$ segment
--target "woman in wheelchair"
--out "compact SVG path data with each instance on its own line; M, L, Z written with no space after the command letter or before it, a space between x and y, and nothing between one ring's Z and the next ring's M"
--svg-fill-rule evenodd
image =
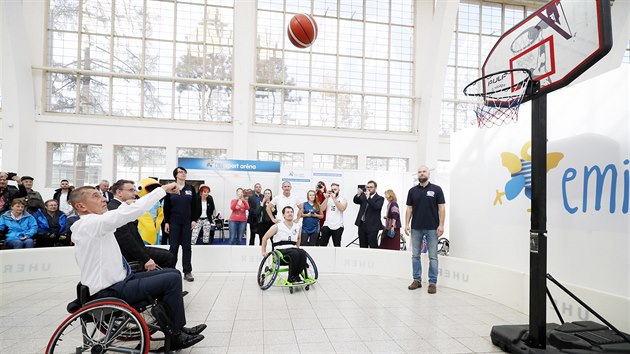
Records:
M76 260L79 266L81 283L89 289L89 298L92 300L109 297L118 298L133 306L149 299L159 299L164 306L167 317L171 324L169 332L171 349L180 349L189 347L205 339L200 333L205 329L205 324L190 328L183 327L186 323L182 293L181 274L175 269L164 269L141 273L132 273L128 264L122 255L114 234L115 230L143 214L168 193L178 193L176 183L171 183L155 190L131 204L122 203L118 209L108 211L105 199L99 191L92 187L79 187L70 194L70 202L80 215L80 219L73 224L71 228Z
M262 254L264 258L268 255L267 246L267 240L272 239L273 250L278 250L289 264L289 273L288 282L294 284L298 284L303 282L300 275L306 267L307 255L305 251L300 248L301 226L297 223L293 223L294 215L294 211L291 206L287 206L282 209L283 221L274 225L267 231L262 240Z

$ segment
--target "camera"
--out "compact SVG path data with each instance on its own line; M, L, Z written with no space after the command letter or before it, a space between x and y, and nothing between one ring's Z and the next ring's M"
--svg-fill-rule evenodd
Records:
M317 189L322 189L323 187L324 186L320 183L317 184Z
M8 180L12 180L13 178L13 177L17 176L17 173L13 172L8 172L7 174L7 178Z

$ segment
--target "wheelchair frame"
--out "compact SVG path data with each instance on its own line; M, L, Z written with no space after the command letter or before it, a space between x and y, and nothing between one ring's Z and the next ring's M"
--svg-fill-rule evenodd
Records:
M56 353L79 352L102 353L109 351L125 353L149 353L151 341L164 340L164 346L160 349L166 353L170 351L170 336L172 332L169 320L159 300L147 301L132 307L121 299L108 297L89 301L89 291L87 287L79 283L77 287L77 299L68 305L68 311L72 314L62 322L55 331L49 341L46 350L47 354ZM159 331L163 333L165 337L152 337Z
M299 287L304 287L307 292L313 284L317 283L318 275L317 267L311 256L306 251L306 268L302 271L301 275L303 279L304 283L292 283L288 281L288 277L285 277L280 274L287 274L289 270L288 263L282 254L279 250L274 250L266 255L262 260L259 266L257 277L258 284L261 290L266 290L273 286L282 287L288 287L291 294L294 292L294 288Z

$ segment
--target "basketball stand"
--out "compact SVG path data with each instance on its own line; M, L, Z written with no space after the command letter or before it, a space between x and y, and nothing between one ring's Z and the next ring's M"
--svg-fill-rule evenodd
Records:
M482 68L482 77L474 81L464 89L464 94L475 100L474 109L479 127L490 127L517 121L519 104L532 100L531 159L532 167L531 184L530 271L529 296L529 325L499 325L492 328L490 336L493 344L508 352L519 353L630 353L630 335L621 332L547 273L547 248L546 211L547 132L547 94L569 84L607 54L612 47L611 10L609 0L593 0L583 1L553 0L510 29L499 39L490 52ZM547 286L548 279L600 320L603 324L590 321L564 322ZM547 295L562 324L546 323L546 299Z

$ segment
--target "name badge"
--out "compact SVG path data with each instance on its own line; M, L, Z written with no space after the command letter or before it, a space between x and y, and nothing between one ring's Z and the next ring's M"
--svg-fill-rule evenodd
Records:
M192 195L192 191L188 190L186 190L185 193L185 195Z
M430 197L434 197L435 192L433 191L427 191L427 196Z

